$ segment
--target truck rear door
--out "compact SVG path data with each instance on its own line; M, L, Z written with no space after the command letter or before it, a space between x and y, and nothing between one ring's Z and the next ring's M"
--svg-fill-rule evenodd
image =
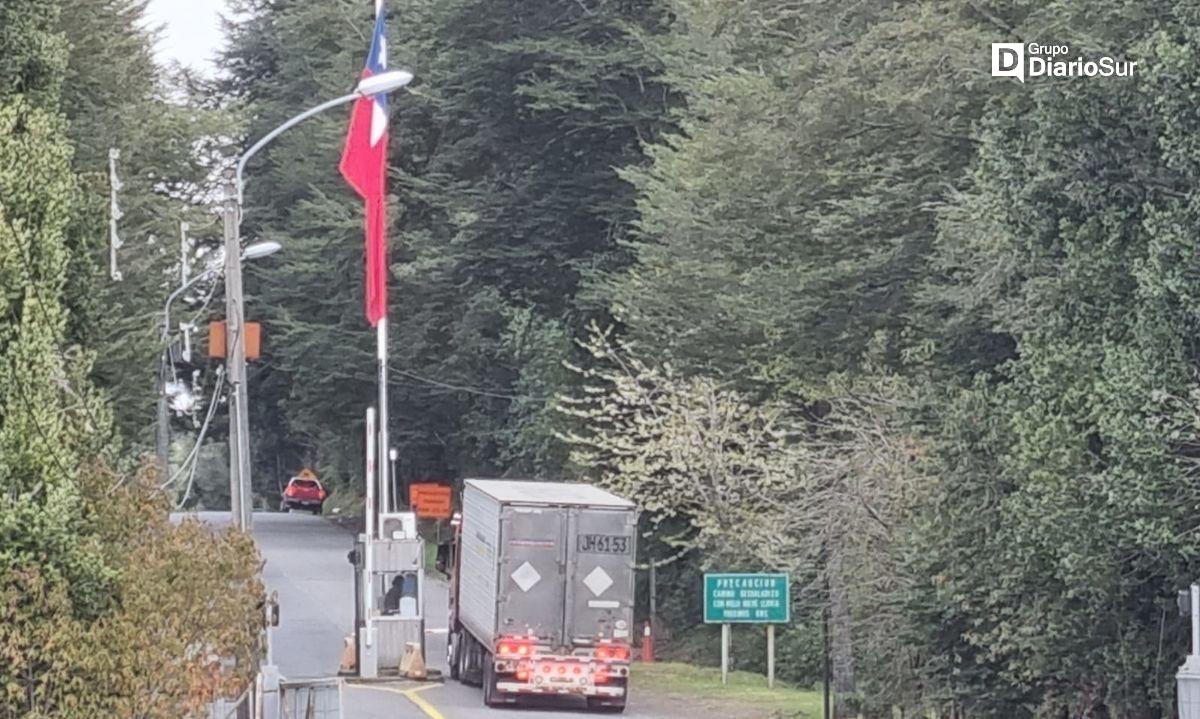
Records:
M563 634L570 639L591 639L599 636L629 641L632 626L634 601L636 516L633 511L589 508L573 508L569 511L567 546L566 614Z
M563 539L567 526L566 510L555 507L506 506L501 513L501 558L499 570L498 632L503 635L532 635L558 646L563 644L564 577L566 553Z

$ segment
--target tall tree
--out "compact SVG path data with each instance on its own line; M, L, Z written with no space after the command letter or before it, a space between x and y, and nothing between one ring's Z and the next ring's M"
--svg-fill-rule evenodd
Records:
M1191 82L1197 49L1190 5L1162 7L1150 16L1134 3L1112 2L1092 6L1086 16L1072 14L1069 3L1005 8L1000 17L1022 35L1051 18L1069 17L1059 39L1082 57L1115 56L1140 61L1135 77L1027 83L1018 92L999 94L989 106L971 188L943 212L930 298L946 324L938 345L963 384L938 394L942 492L913 556L924 584L916 609L924 614L937 688L978 716L1165 716L1171 711L1177 650L1161 642L1175 621L1166 601L1196 568L1194 437L1196 239L1192 231L1197 156L1191 134L1196 126L1196 109L1179 91ZM977 350L996 339L1015 350L999 356Z
M404 472L410 476L557 467L564 457L552 440L549 397L566 378L559 361L572 355L571 337L590 308L574 300L583 272L618 261L617 241L632 218L632 191L613 168L642 161L639 143L660 128L667 103L665 89L655 83L656 63L638 42L634 29L653 30L661 25L660 10L652 1L500 5L463 0L449 3L393 2L389 55L393 65L410 64L420 80L414 92L393 97L393 412ZM372 338L361 317L361 219L336 169L346 117L337 112L293 130L251 167L249 231L283 239L288 256L256 285L269 326L271 352L260 380L269 393L264 406L297 451L322 456L340 477L358 475L362 410L372 399ZM257 136L300 109L345 90L361 69L370 4L293 2L243 4L228 58L234 74L224 89L254 116L248 135Z

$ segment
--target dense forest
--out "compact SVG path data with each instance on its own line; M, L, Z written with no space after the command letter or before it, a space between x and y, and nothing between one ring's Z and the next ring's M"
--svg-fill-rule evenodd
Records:
M791 572L795 621L781 636L781 670L797 684L820 683L827 643L839 716L1018 717L1170 717L1187 632L1174 598L1200 571L1200 193L1200 4L1188 2L961 0L844 3L821 0L389 0L389 58L418 79L391 99L390 264L392 434L404 480L500 476L594 480L632 498L643 508L642 562L659 564L660 621L674 651L705 661L716 644L700 622L698 575L708 569ZM103 668L47 663L38 653L64 631L108 642L151 574L172 560L129 538L140 531L217 544L235 565L252 551L234 538L168 528L158 517L165 506L226 507L223 411L193 453L203 402L175 417L172 477L138 473L135 458L152 447L162 300L177 285L179 221L197 228L189 252L202 254L216 233L206 202L228 157L296 113L350 89L362 69L374 4L365 0L230 0L218 77L205 79L155 65L139 0L0 0L0 488L0 716L21 716L22 701L65 702L67 674ZM243 235L281 243L280 255L247 266L247 317L264 325L264 353L250 374L255 493L269 505L290 472L311 464L349 508L362 488L363 410L374 400L374 336L362 315L362 208L337 171L348 114L333 111L292 129L249 165ZM1066 44L1073 55L1137 60L1134 77L1012 80L990 76L991 42ZM121 149L121 282L108 275L108 148ZM171 367L200 397L215 390L217 368L197 354ZM743 632L734 660L759 669L762 638ZM188 313L209 320L216 285L184 299ZM36 689L14 667L38 667ZM49 600L19 601L27 584Z
M646 511L645 560L662 561L663 620L681 645L700 631L696 573L706 568L789 569L796 583L796 621L784 644L792 680L819 682L826 619L839 708L878 717L935 706L961 716L1167 716L1184 638L1173 595L1197 570L1198 292L1196 77L1198 7L1191 3L918 1L890 2L631 0L499 3L474 0L393 0L391 59L414 70L418 83L394 101L391 254L393 432L407 479L498 475L597 479L635 498ZM259 489L268 492L276 469L310 461L349 489L359 481L363 408L372 401L371 335L361 317L359 214L335 170L346 118L333 113L291 134L253 167L246 222L252 234L281 240L287 254L255 274L254 309L266 324L268 353L255 378ZM215 105L245 117L247 137L348 86L361 66L370 3L243 0L233 24ZM1138 60L1135 77L1018 82L989 76L991 41L1050 40L1080 54ZM760 652L744 650L738 662L753 666Z
M205 173L192 141L201 115L168 97L166 79L151 58L152 37L143 25L143 3L130 0L0 0L0 717L133 718L202 716L215 695L235 696L255 673L261 650L262 592L257 553L249 536L230 532L215 533L195 522L171 523L158 474L140 464L139 431L152 411L157 332L151 307L160 305L169 261L152 238L186 212L186 194ZM112 281L108 266L109 150L123 148L126 249L123 284Z

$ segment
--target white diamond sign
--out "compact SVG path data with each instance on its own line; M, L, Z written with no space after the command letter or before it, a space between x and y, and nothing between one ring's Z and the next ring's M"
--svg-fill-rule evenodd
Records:
M601 567L597 567L583 580L585 585L598 597L604 593L613 584L613 580Z
M538 571L527 561L510 575L517 585L523 592L527 592L542 578Z

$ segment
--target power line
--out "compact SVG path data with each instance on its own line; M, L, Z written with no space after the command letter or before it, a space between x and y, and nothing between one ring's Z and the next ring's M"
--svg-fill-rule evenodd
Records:
M413 380L451 391L461 392L475 395L508 400L526 400L544 402L554 400L555 396L520 395L468 386L456 385L425 377L404 369L392 366L390 371Z
M190 497L199 463L199 450L205 437L209 425L215 413L216 406L218 402L224 378L224 373L219 374L218 384L215 389L205 421L199 431L195 444L195 457L192 462L188 482L184 495L176 506L176 510L182 509Z
M189 462L194 467L198 460L198 452L205 436L210 423L215 413L216 406L223 388L225 375L223 368L218 368L218 377L204 422L201 427L196 441L191 450L176 473L160 485L160 489L164 489L174 483L188 468Z

